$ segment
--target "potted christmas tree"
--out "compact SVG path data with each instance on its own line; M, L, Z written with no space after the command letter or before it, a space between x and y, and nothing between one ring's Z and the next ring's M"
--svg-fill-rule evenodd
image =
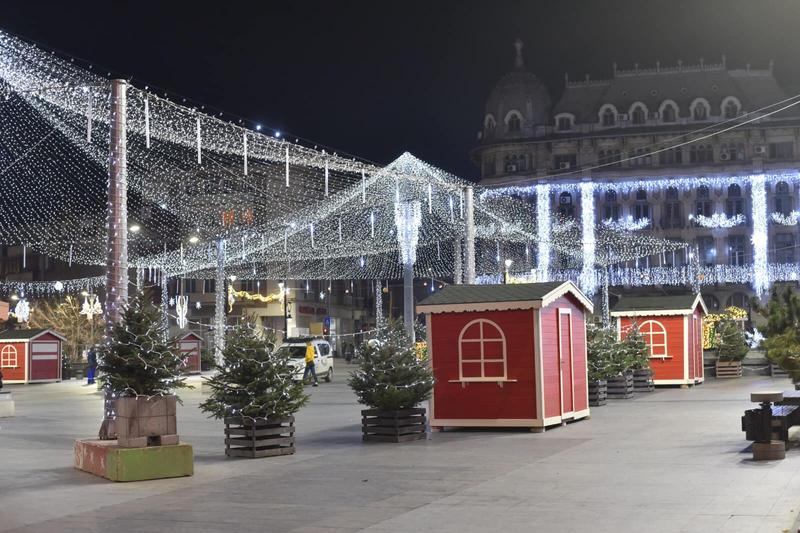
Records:
M634 323L630 328L626 337L623 342L621 347L625 354L626 360L626 368L631 371L633 378L633 388L634 392L651 392L654 390L653 375L650 364L649 349L638 327L638 324Z
M112 399L113 409L107 409L107 415L101 428L101 438L113 438L115 433L120 447L141 447L159 445L178 444L176 421L176 405L178 398L172 392L176 389L188 386L181 375L185 361L176 348L174 339L168 338L166 326L162 319L161 312L140 293L132 297L125 307L120 321L114 325L107 342L98 349L98 363L99 381Z
M426 410L416 406L430 397L434 382L433 375L428 362L418 359L414 349L404 331L401 323L391 322L378 339L365 343L361 349L361 365L350 376L348 384L356 393L359 403L366 405L370 408L362 411L362 431L363 441L391 442L402 442L425 438Z
M631 352L626 340L623 339L615 344L611 350L609 359L606 367L607 371L607 397L610 399L627 399L633 397L633 377L631 369Z
M717 323L715 328L717 361L716 364L716 374L717 378L737 378L742 376L742 361L747 354L749 350L744 333L740 326L734 320L726 319Z
M605 405L607 401L607 383L606 379L609 375L609 368L612 363L618 345L614 329L594 326L588 328L588 342L587 346L588 360L588 389L590 406L598 406Z
M227 333L222 364L216 367L217 373L205 381L211 390L209 398L199 406L203 411L218 419L224 419L226 452L227 456L254 458L293 454L295 450L294 443L294 414L307 403L309 397L304 392L303 383L293 381L294 366L291 361L289 352L273 351L275 343L268 333L256 331L252 323L242 322Z

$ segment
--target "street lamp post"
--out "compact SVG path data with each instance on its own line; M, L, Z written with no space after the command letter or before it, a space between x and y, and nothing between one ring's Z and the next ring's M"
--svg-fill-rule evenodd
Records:
M288 288L286 288L285 282L279 282L278 284L283 307L284 329L283 327L284 339L288 337Z
M513 264L513 260L510 259L506 259L504 263L505 267L504 273L503 276L503 284L507 284L509 279L509 270L512 264Z

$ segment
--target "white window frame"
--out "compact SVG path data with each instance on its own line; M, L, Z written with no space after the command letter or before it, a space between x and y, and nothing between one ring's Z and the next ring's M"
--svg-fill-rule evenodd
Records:
M512 109L505 115L504 121L505 129L507 133L521 133L523 128L523 117L521 113L516 109ZM518 131L510 131L510 121L512 116L516 116L519 121L520 127Z
M674 100L668 99L662 102L659 107L659 117L662 123L669 124L673 124L678 122L680 117L680 109L677 103ZM667 107L672 107L675 111L675 120L671 122L667 122L663 120L664 112Z
M697 98L692 101L689 109L691 121L707 121L711 119L711 107L708 101L704 98ZM705 118L697 119L695 117L695 110L697 106L702 106L706 109L706 114Z
M18 351L16 347L12 344L5 344L0 351L0 368L18 368ZM11 358L13 355L13 364L11 364Z
M508 381L507 370L507 342L506 337L501 327L495 322L491 320L483 318L479 318L471 321L464 326L459 333L458 342L459 366L459 382L499 382ZM484 344L487 342L501 342L502 351L502 359L488 359L484 357ZM463 347L464 343L476 343L480 343L480 357L477 359L464 359L463 352ZM485 376L485 363L499 363L503 362L503 376ZM464 363L474 365L479 363L481 370L481 377L464 377L463 372L463 367ZM500 335L499 339L496 338L484 339L484 325L487 324L495 328ZM464 339L464 335L474 324L479 324L479 337L471 339Z
M554 123L556 131L568 131L572 130L575 126L575 116L571 113L558 113L554 118ZM559 123L561 119L567 119L569 123L568 127L563 129L559 127Z
M660 321L650 319L639 325L639 330L643 337L648 348L650 358L659 359L669 358L668 351L668 338L666 329ZM663 335L663 343L653 344L653 335ZM654 347L663 348L663 354L654 354ZM657 326L661 330L654 332L653 330L653 325ZM649 325L649 331L643 331L644 327Z
M617 126L619 113L616 107L612 104L605 104L600 107L598 114L598 125L609 128ZM614 116L614 120L613 124L609 125L603 125L603 117L607 109L613 110Z
M737 97L733 96L726 96L722 101L720 105L720 117L730 120L731 118L735 118L739 116L742 112L742 106L740 101ZM729 118L725 116L725 112L727 105L731 102L735 104L737 108L737 112L735 116Z
M628 115L630 123L633 124L633 113L637 108L641 108L643 113L643 123L635 125L644 125L647 123L649 115L649 109L644 103L640 101L635 101L630 107L628 111Z

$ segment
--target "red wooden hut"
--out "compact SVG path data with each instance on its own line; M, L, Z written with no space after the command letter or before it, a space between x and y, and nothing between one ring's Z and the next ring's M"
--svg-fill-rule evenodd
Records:
M436 380L429 407L432 427L461 426L528 427L541 432L547 426L589 416L587 381L585 314L592 311L592 304L572 282L547 283L495 285L451 285L427 298L417 306L417 311L427 314L428 352Z
M708 312L700 294L687 294L685 295L634 297L623 297L612 310L611 316L616 318L617 324L618 338L623 340L634 321L638 326L650 351L650 365L653 372L653 377L655 385L688 385L700 383L704 380L702 337L702 318Z
M190 373L201 373L201 352L203 340L199 335L193 332L189 332L179 338L179 349L186 362L185 372Z
M62 342L67 341L64 337L50 329L19 329L0 332L0 365L4 377L3 382L10 383L51 382L61 380Z

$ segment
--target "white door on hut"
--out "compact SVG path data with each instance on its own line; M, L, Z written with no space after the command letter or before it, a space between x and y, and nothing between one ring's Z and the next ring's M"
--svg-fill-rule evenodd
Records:
M573 362L573 355L571 313L569 309L558 309L558 320L559 357L561 400L561 414L562 418L568 418L573 415L574 409Z

